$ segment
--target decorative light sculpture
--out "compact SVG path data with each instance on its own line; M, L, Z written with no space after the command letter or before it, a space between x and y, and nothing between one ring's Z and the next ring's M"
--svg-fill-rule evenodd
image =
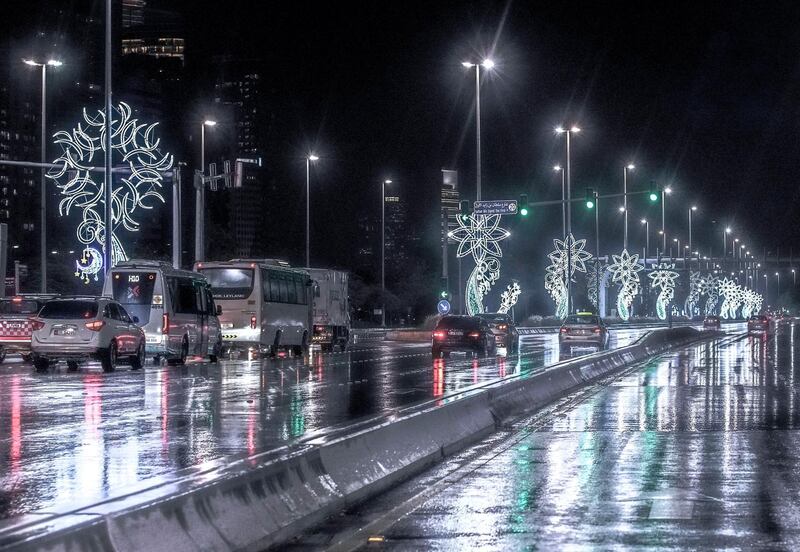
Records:
M595 260L594 262L590 263L587 274L587 295L592 305L597 309L599 309L599 292L601 287L608 287L608 282L604 280L605 272L608 268L608 265L599 260Z
M76 230L77 238L84 247L80 259L76 260L76 275L87 283L92 276L96 281L103 268L103 251L106 246L105 209L105 181L96 178L99 173L90 169L104 160L105 142L105 114L102 109L92 116L84 108L83 119L71 132L59 131L54 134L54 142L62 148L62 154L53 163L59 166L49 170L47 176L55 182L63 197L59 205L60 216L68 216L73 209L81 211L82 219ZM112 117L112 150L124 165L124 175L119 178L119 184L112 189L112 230L111 251L114 264L128 257L118 234L122 229L135 233L141 227L136 218L142 210L151 210L156 201L163 203L165 199L161 193L163 174L173 166L172 154L162 154L159 149L160 140L155 137L156 123L141 123L133 116L129 104L120 102Z
M621 318L626 321L630 319L630 310L633 300L640 290L640 280L638 272L644 269L643 265L639 264L639 258L638 254L630 255L625 248L620 255L612 255L613 263L608 266L611 273L613 282L621 284L617 297L617 310Z
M717 309L717 305L719 297L719 278L710 273L701 278L699 285L699 295L707 297L704 308L704 314L707 316L716 314Z
M501 295L501 304L498 313L507 314L517 302L518 298L521 293L521 288L518 283L515 281L508 285L506 290Z
M675 267L674 263L669 263L663 262L657 265L653 264L653 270L647 275L651 280L651 284L653 288L659 288L660 292L656 300L656 312L659 319L665 320L667 316L667 307L674 297L675 281L679 274L673 270Z
M555 315L560 318L565 318L567 314L568 302L566 280L567 276L571 279L576 271L585 273L587 270L585 262L593 256L588 252L584 250L586 243L586 239L576 240L570 233L564 240L554 239L554 250L548 256L552 263L546 268L545 288L551 296L556 304L556 310ZM566 274L571 263L570 275ZM568 254L572 262L568 263Z
M700 297L702 277L700 271L694 271L690 273L689 282L689 291L684 303L684 312L686 317L691 318L697 314L698 314L698 304Z
M719 283L719 291L720 295L723 299L723 303L720 307L720 316L725 319L735 318L735 312L732 308L737 298L736 296L738 292L738 285L728 278L724 278Z
M476 264L467 280L466 289L466 305L468 314L473 315L484 312L483 299L499 277L502 252L499 243L510 235L508 231L499 227L500 221L500 215L470 215L464 221L462 216L456 217L459 227L447 234L459 244L457 256L461 258L471 254Z

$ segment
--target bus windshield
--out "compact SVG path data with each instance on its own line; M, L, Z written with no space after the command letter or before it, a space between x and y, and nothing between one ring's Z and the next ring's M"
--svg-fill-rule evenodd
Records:
M254 273L254 269L250 268L203 268L199 271L206 276L211 287L213 297L216 299L243 299L249 297L253 289Z

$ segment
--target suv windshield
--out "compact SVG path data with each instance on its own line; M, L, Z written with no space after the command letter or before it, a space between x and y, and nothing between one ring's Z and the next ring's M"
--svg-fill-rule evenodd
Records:
M564 325L599 325L599 317L592 315L572 315L566 318Z
M83 318L87 319L97 317L98 305L96 301L86 300L70 300L68 301L51 301L46 303L39 314L39 317L47 319L79 319Z
M0 301L0 315L29 314L34 314L38 312L40 307L39 303L34 300L19 300L8 299Z
M477 318L469 317L445 317L437 324L437 328L442 329L474 329L479 327L479 322Z

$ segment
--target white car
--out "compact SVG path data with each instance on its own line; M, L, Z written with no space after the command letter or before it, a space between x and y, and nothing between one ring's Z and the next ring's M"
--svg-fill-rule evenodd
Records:
M80 362L99 359L105 372L113 371L119 362L129 363L133 369L140 369L145 361L145 336L143 331L136 323L136 317L131 318L122 306L112 299L103 297L65 297L48 301L31 321L32 328L31 347L34 365L37 371L45 370L53 363L65 360L70 370L76 370Z

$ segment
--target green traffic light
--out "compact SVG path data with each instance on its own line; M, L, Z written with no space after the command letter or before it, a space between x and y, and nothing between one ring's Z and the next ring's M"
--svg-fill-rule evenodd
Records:
M594 207L594 202L590 200L587 200L586 203L586 207L589 209L593 209Z
M658 197L656 193L655 192L651 192L649 196L650 201L653 202L657 201Z
M524 207L520 209L520 215L522 216L526 216L530 213L529 212L528 208Z
M440 294L440 296L444 299L446 299L448 294L448 292L446 291L442 291Z

